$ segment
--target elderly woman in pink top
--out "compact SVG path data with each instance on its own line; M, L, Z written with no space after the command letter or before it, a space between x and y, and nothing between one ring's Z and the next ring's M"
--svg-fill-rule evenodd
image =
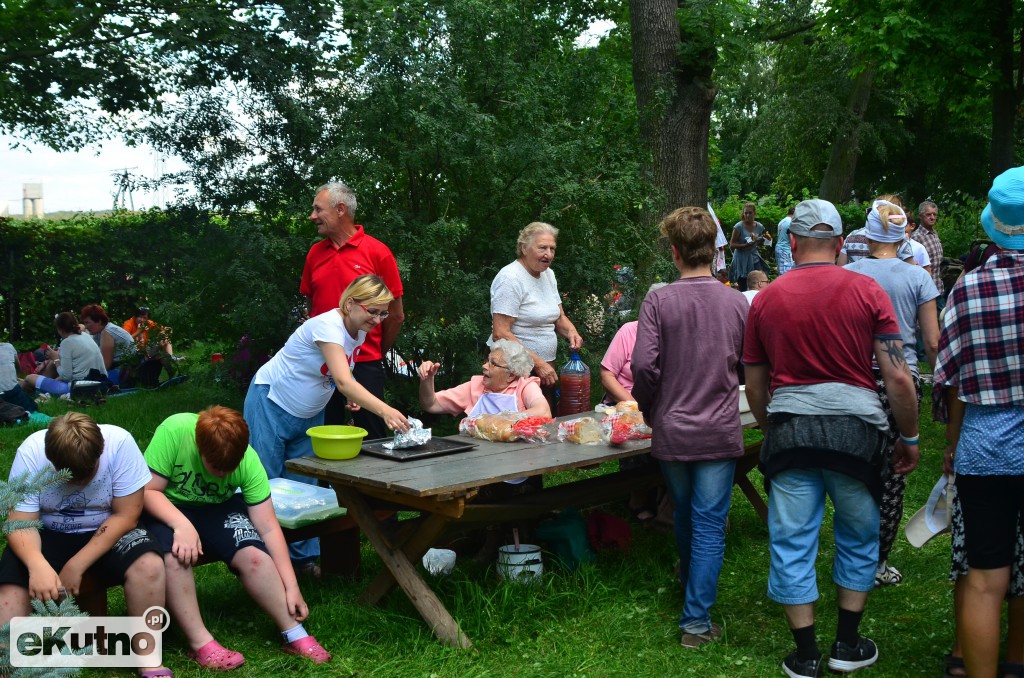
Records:
M463 413L472 416L510 411L523 412L529 415L551 417L550 408L540 388L540 379L529 375L535 365L531 355L521 344L508 340L498 340L493 343L487 360L482 364L482 374L474 376L471 380L453 388L435 392L434 379L440 365L430 361L421 362L418 372L421 381L419 393L420 405L425 412L437 414L444 413L458 415Z

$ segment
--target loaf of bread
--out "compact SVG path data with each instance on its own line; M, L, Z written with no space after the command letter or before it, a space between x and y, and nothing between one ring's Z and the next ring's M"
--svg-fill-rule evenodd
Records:
M601 428L597 421L590 417L585 417L560 423L560 439L570 443L581 444L588 444L600 442L601 436Z
M617 412L639 412L638 402L634 401L622 401L618 403L615 408Z
M516 438L516 434L513 429L513 420L506 416L485 414L478 417L475 423L476 437L496 442L508 442L512 441Z

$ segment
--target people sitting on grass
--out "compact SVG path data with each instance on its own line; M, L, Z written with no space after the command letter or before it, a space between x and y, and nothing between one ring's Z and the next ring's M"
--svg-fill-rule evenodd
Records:
M130 334L140 348L149 348L151 337L160 351L170 356L174 355L171 339L171 328L159 325L150 319L150 309L145 306L138 306L130 319L122 323L122 328Z
M487 359L482 366L482 374L473 376L470 380L458 386L440 391L435 391L434 380L441 364L424 360L417 371L420 378L419 398L421 407L427 413L460 415L464 413L471 416L499 413L505 411L522 412L529 415L551 417L550 407L541 390L539 377L530 376L534 363L528 351L521 344L503 339L494 342Z
M127 615L141 617L150 607L165 605L165 575L160 546L139 524L145 487L152 477L134 439L126 430L109 424L100 425L82 413L71 412L53 419L46 430L33 433L18 448L10 471L10 480L33 476L45 470L68 470L71 479L62 484L53 484L23 497L6 518L10 521L42 521L41 530L33 526L10 532L0 563L0 626L16 616L26 616L31 613L30 600L57 601L65 593L78 596L86 572L108 586L124 585ZM141 669L139 674L147 678L173 675L171 671L162 667Z
M132 361L138 363L132 367L128 385L134 385L136 379L141 386L148 388L157 387L160 383L161 370L166 370L169 379L176 376L176 362L183 358L175 355L171 341L171 328L159 325L149 318L150 309L144 306L136 307L134 315L123 323L122 328L132 336L139 351L141 359Z
M190 647L189 656L208 670L232 670L244 664L244 656L219 644L203 622L197 598L193 568L201 559L225 562L240 579L248 594L271 618L282 634L282 651L303 656L320 665L332 657L301 624L310 612L301 592L288 553L286 541L274 511L268 478L255 451L248 445L249 429L240 412L221 406L213 406L198 414L186 413L172 415L158 426L144 456L153 476L145 488L146 525L165 553L167 605L172 620L180 626Z
M47 360L39 365L35 374L26 375L21 385L46 394L57 396L64 396L70 393L71 383L81 380L105 378L107 373L100 349L90 337L82 334L81 328L75 315L70 312L61 312L55 318L55 326L62 339L58 350L45 348Z
M285 472L286 460L313 455L311 440L306 432L309 428L323 424L325 408L336 388L348 399L351 408L365 407L381 417L390 430L407 430L409 425L404 415L377 398L355 380L351 371L358 353L368 333L387 317L389 303L394 298L380 277L366 274L355 279L342 294L338 308L316 316L303 323L289 338L282 349L260 368L249 387L244 404L244 412L251 436L250 441L270 478L284 477L300 482L315 484L314 479ZM319 572L316 562L320 552L318 539L294 542L290 547L295 568L316 576Z
M35 412L37 408L35 401L26 394L21 387L17 375L17 351L10 343L0 342L0 400L19 406L30 412Z
M121 327L111 323L107 314L102 307L96 304L91 304L84 307L79 316L83 325L100 349L109 380L115 384L119 383L121 361L125 357L133 355L138 351L132 335L126 330Z

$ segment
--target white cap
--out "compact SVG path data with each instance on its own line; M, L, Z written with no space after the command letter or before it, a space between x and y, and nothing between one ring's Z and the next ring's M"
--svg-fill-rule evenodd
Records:
M909 542L915 547L919 548L936 536L950 531L952 497L948 496L948 492L955 492L955 487L949 484L947 477L942 475L932 491L926 504L910 518L905 527L905 534Z

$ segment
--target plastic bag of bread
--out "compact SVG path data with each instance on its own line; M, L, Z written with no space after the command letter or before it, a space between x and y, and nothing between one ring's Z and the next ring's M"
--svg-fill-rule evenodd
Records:
M561 441L579 444L595 444L601 441L601 426L593 417L583 417L581 418L560 422L558 426L557 439Z
M460 433L480 439L496 442L510 442L516 439L513 427L518 418L514 412L504 412L497 414L485 414L474 417L467 417L460 422L459 427Z
M622 413L625 412L635 412L639 413L639 407L637 401L621 401L615 405L615 411Z
M459 429L461 433L477 438L497 442L512 442L522 440L538 442L545 442L551 437L554 420L546 417L528 416L513 412L504 412L497 414L486 414L473 417L467 417L460 422Z
M603 441L612 444L621 444L629 440L637 440L650 438L652 431L645 423L642 414L638 411L611 412L605 416L601 423Z
M554 425L553 427L554 419L549 417L535 416L524 416L516 421L513 425L513 430L516 436L515 440L523 440L533 442L547 442L553 433Z

